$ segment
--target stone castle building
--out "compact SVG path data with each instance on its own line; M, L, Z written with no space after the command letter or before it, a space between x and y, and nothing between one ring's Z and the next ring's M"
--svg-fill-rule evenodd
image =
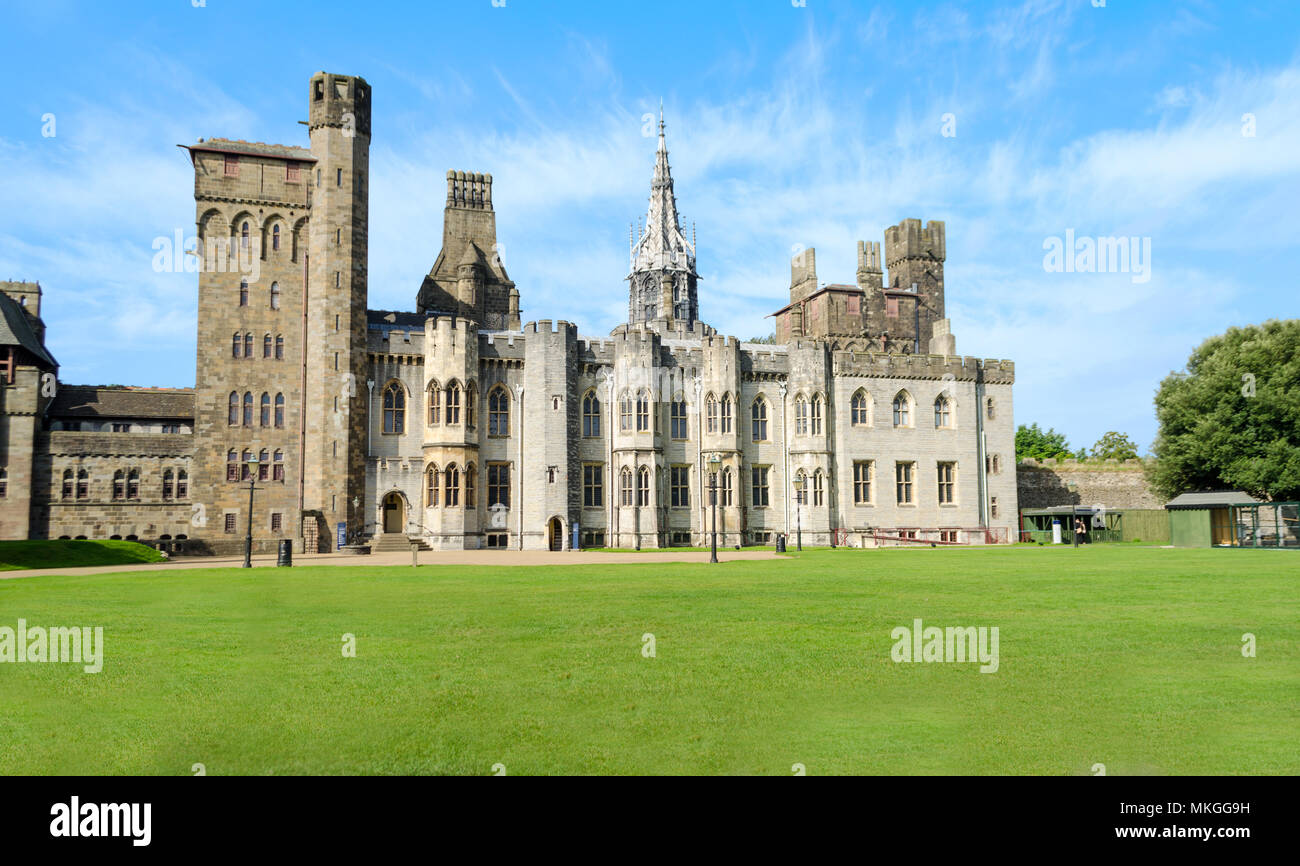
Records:
M367 309L370 87L358 77L318 73L309 80L308 148L209 138L187 147L194 169L199 272L197 377L193 391L59 385L39 314L40 288L31 283L0 284L0 443L0 537L124 537L199 551L239 551L249 523L260 551L290 537L299 550L328 551L358 539L405 548L410 538L434 548L650 547L709 543L711 484L716 484L719 544L764 544L783 532L812 544L977 543L1011 540L1017 516L1011 362L958 356L944 306L945 224L907 219L885 231L884 266L879 242L860 242L854 284L819 284L812 248L793 259L788 302L775 312L775 343L755 345L719 333L701 320L695 246L681 226L661 118L645 226L631 238L627 321L607 336L583 336L567 320L520 321L520 296L498 254L491 174L448 171L442 249L418 287L413 312Z

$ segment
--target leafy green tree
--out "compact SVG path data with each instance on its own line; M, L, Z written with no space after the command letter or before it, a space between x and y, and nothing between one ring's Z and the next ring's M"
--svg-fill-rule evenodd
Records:
M1098 459L1106 459L1125 460L1137 458L1138 454L1137 446L1127 434L1111 431L1104 434L1093 446L1091 456Z
M754 337L747 341L747 342L759 344L776 344L776 339L775 332L766 336L760 337Z
M1161 384L1154 401L1160 429L1152 448L1157 459L1148 471L1152 486L1167 498L1195 489L1238 488L1258 497L1277 500L1300 499L1300 320L1270 320L1262 325L1229 329L1225 334L1210 338L1194 350L1183 372L1171 373Z
M1016 460L1028 458L1041 459L1067 457L1071 454L1065 435L1050 429L1044 431L1036 423L1029 425L1019 425L1015 436Z

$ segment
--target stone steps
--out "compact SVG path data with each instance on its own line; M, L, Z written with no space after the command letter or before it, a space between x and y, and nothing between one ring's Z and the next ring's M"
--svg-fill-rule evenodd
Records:
M409 551L411 538L401 533L387 534L377 537L370 545L372 552L388 552ZM425 540L419 539L417 543L420 551L428 551L432 549Z

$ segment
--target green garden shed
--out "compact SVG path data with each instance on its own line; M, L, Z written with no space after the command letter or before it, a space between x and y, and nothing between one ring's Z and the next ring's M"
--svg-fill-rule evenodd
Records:
M1238 546L1241 533L1237 532L1239 508L1256 506L1261 502L1243 491L1208 491L1183 494L1168 502L1165 507L1169 514L1171 544L1176 547L1204 548Z

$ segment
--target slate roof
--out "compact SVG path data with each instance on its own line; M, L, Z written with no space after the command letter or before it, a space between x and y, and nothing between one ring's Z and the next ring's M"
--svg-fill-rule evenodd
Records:
M20 304L10 296L0 292L0 346L17 346L23 348L42 364L51 368L58 367L57 363L45 348L32 326L31 318Z
M177 389L68 385L63 385L59 389L48 414L55 418L101 418L193 420L195 412L195 395L193 389Z
M1165 507L1168 510L1181 510L1204 509L1237 505L1248 505L1255 504L1261 501L1242 491L1208 491L1204 492L1184 493L1168 502Z
M191 145L182 145L191 151L205 151L225 153L244 154L310 162L316 161L308 148L293 146L217 138L210 138Z
M372 329L414 328L422 331L427 315L421 313L379 310L367 310L367 317L368 327Z

